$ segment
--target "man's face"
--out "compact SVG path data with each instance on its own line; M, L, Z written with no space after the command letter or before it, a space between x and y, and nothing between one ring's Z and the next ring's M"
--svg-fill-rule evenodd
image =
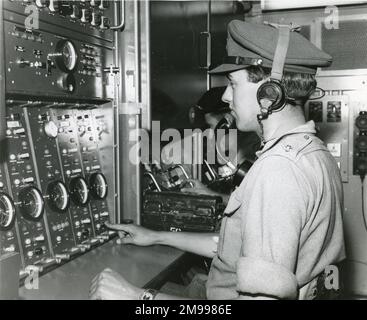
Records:
M259 105L257 101L257 91L262 82L253 83L248 80L248 72L245 70L239 70L228 74L227 77L229 81L227 88L222 97L223 101L229 104L236 121L237 128L241 131L247 132L252 131L259 132L259 125L257 119L257 115L260 111Z

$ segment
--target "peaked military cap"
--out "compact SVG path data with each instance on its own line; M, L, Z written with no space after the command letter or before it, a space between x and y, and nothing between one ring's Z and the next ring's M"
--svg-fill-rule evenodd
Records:
M226 73L244 69L249 66L259 65L264 67L271 68L278 42L279 29L270 24L261 24L253 23L237 20L233 20L228 25L227 50L227 57L225 57L223 63L209 72L211 74ZM332 57L328 54L318 48L298 32L294 31L290 34L289 45L285 61L284 71L315 74L318 67L326 67L331 65Z

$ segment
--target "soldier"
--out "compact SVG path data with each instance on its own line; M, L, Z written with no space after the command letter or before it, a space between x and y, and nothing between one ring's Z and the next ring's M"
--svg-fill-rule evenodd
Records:
M223 218L218 244L212 235L157 232L150 231L133 225L109 225L114 229L121 231L121 242L139 245L164 244L213 258L206 287L207 299L315 299L317 280L327 266L337 263L345 258L342 219L342 185L338 166L328 150L316 136L314 121L306 122L303 111L304 104L316 87L315 74L318 67L328 67L333 59L288 26L249 23L242 21L232 21L228 27L227 54L225 62L211 72L226 74L230 83L222 99L229 104L236 119L237 129L244 131L255 131L262 138L263 146L254 164L239 187L232 193ZM175 299L155 291L137 288L110 270L106 270L94 279L91 289L91 297L99 299Z

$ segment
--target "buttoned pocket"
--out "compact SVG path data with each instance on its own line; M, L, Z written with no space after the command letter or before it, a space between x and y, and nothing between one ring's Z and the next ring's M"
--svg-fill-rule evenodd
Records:
M242 203L235 198L231 198L225 211L224 218L223 217L218 247L218 256L222 261L226 263L234 266L240 254L241 246L241 219L240 210Z

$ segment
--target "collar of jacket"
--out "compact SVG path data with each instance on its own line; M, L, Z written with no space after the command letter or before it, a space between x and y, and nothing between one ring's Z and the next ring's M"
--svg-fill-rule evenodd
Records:
M257 157L259 157L274 146L281 140L285 137L290 135L297 134L316 134L316 130L314 121L310 120L312 121L310 121L306 123L287 132L281 133L279 134L275 133L273 137L265 143L262 149L256 153Z

